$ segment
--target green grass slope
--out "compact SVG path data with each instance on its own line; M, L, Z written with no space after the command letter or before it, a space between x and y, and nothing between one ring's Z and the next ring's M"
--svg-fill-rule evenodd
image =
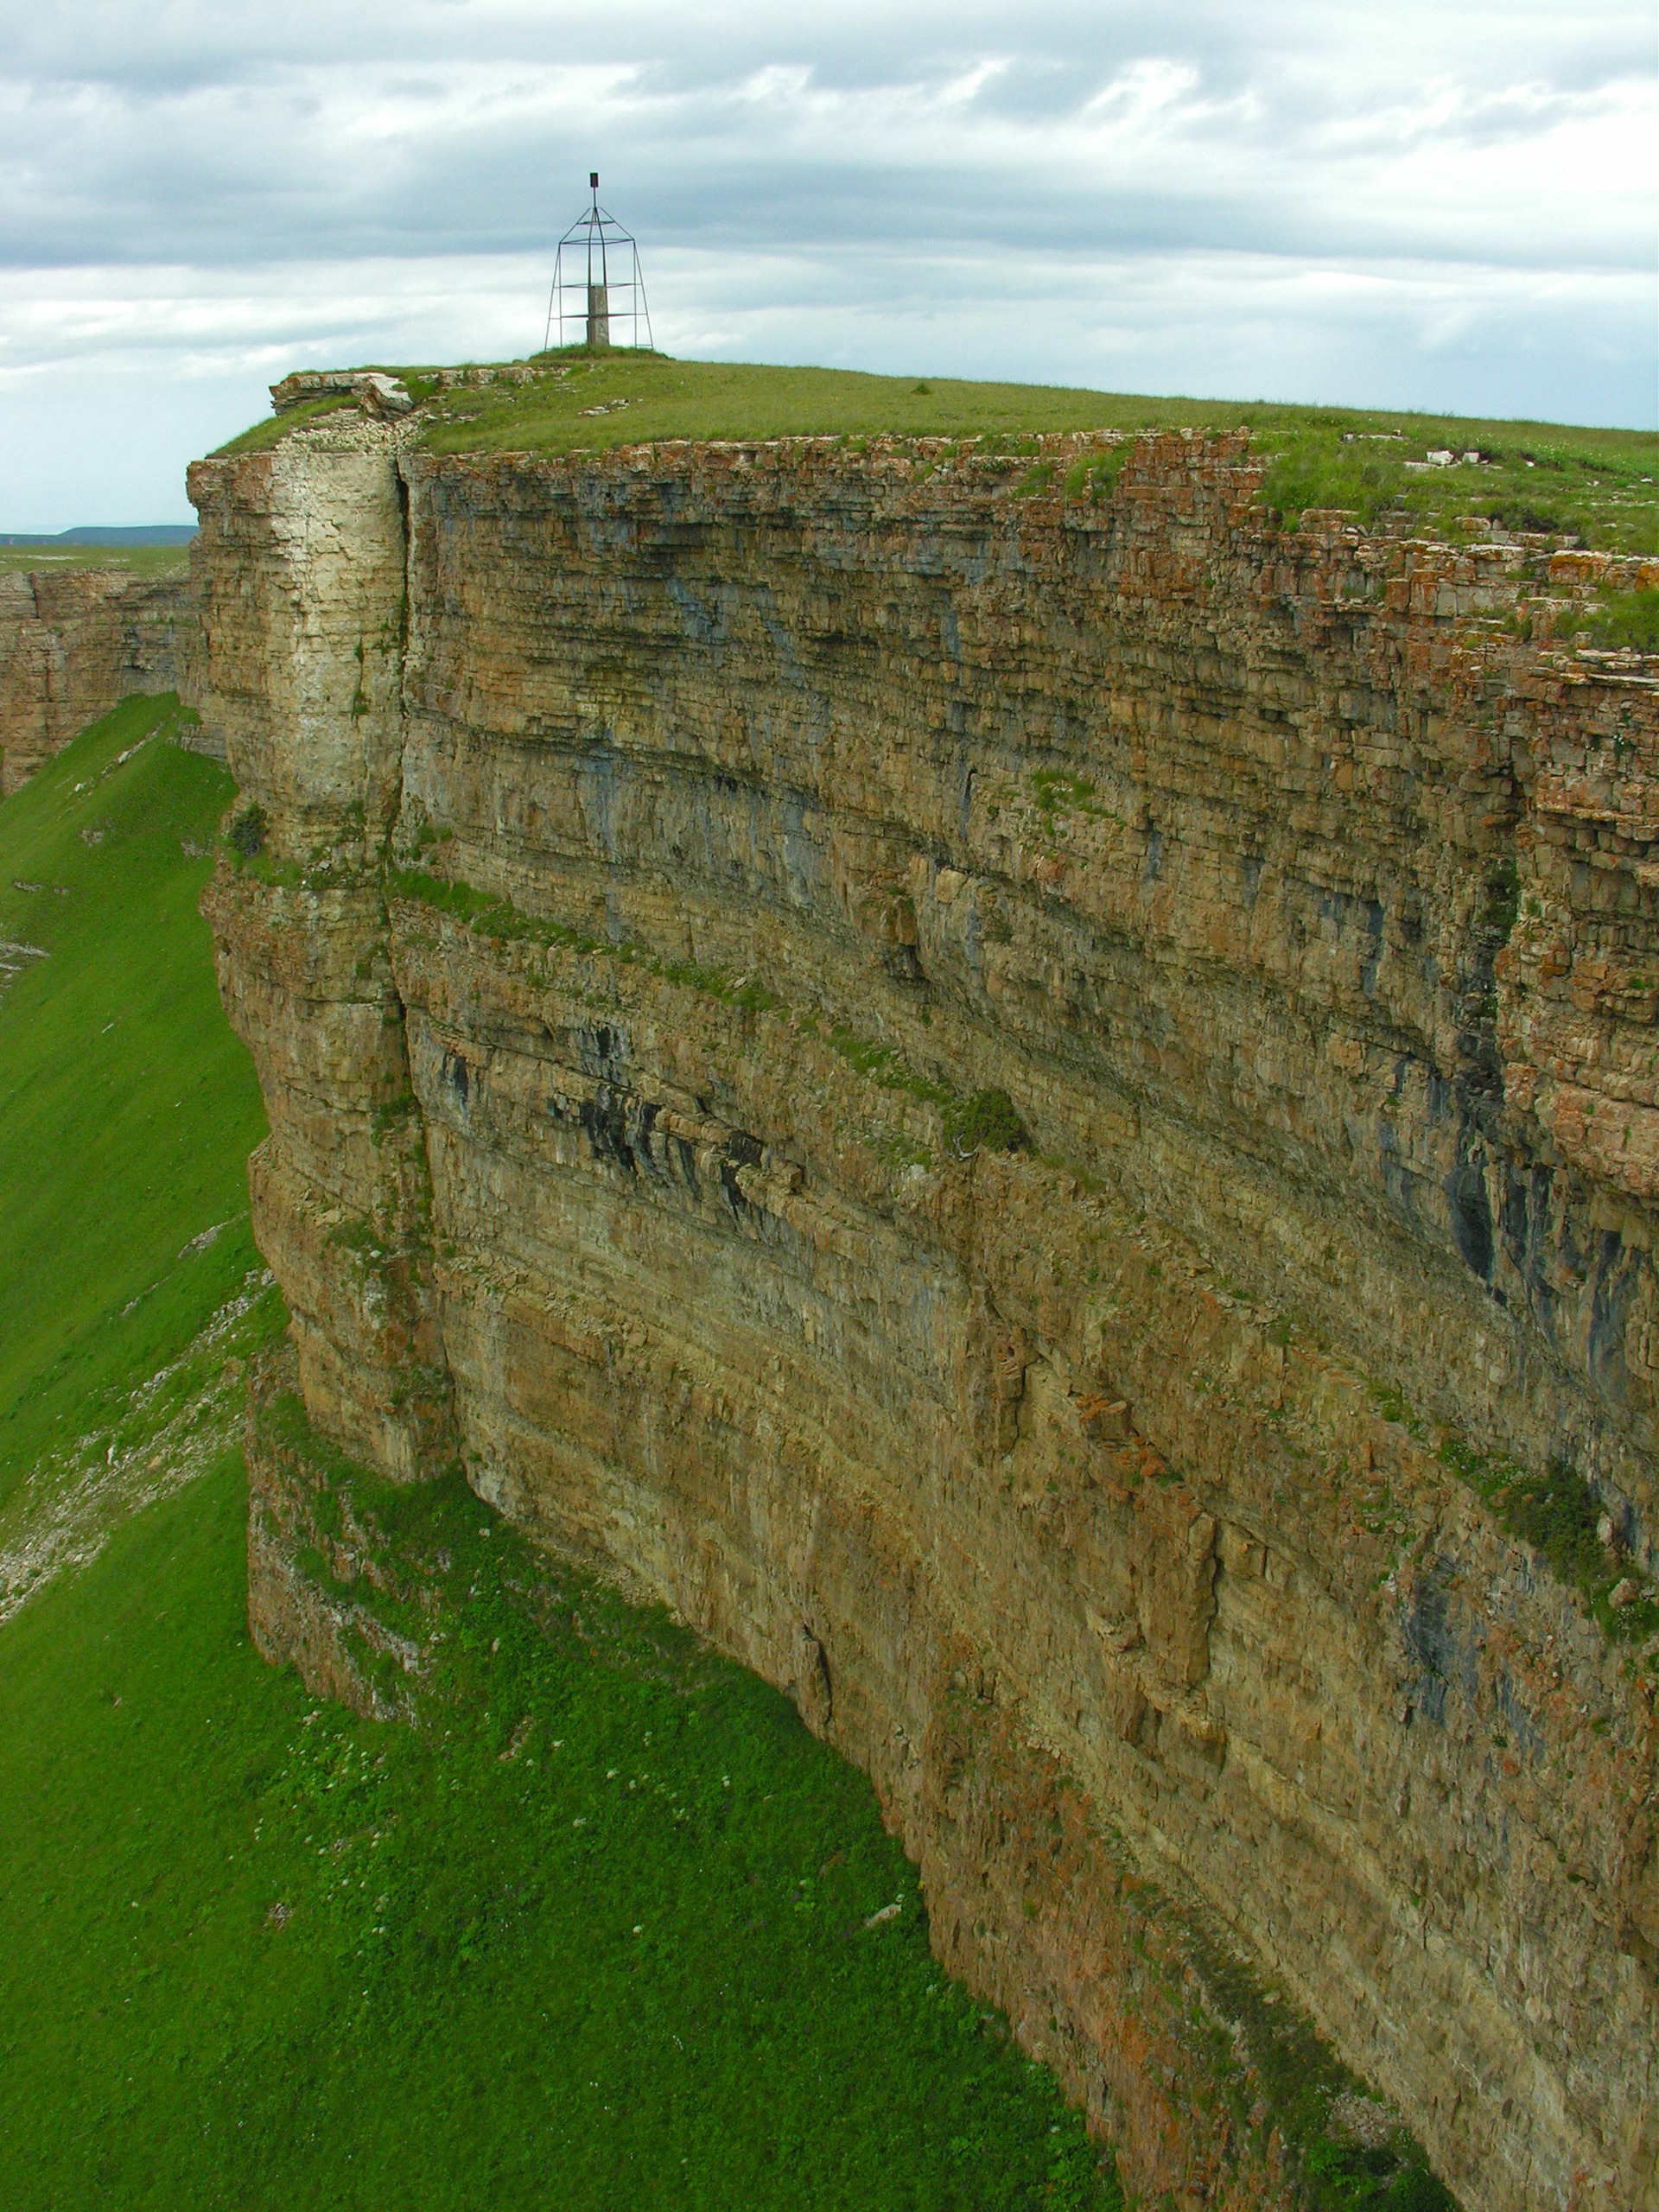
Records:
M397 370L423 408L428 447L442 452L499 450L565 453L675 439L741 439L804 435L975 439L1013 454L1039 432L1247 429L1271 465L1265 490L1269 505L1292 524L1308 506L1346 508L1369 525L1395 513L1415 526L1455 536L1467 516L1508 529L1576 537L1592 548L1659 553L1659 434L1381 410L1128 395L1053 386L880 376L849 371L677 360L639 351L594 355L577 349L537 359L543 374L529 385L442 386L433 369ZM344 403L327 399L252 427L226 451L267 444ZM1478 453L1478 461L1428 467L1429 452ZM1080 475L1072 493L1087 497L1091 487Z
M668 1626L571 1579L537 1628L524 1593L536 1564L458 1483L410 1495L360 1479L431 1557L450 1636L422 1726L375 1726L306 1699L292 1673L262 1664L246 1640L243 1469L227 1418L239 1390L224 1365L280 1321L273 1293L251 1299L243 1158L262 1128L252 1073L218 1009L198 899L229 778L168 742L175 702L129 701L0 807L0 928L15 973L0 1002L0 1557L71 1499L99 1536L0 1624L0 2193L9 2212L369 2209L378 2212L1109 2212L1119 2196L1051 2079L931 1964L913 1873L882 1829L868 1783L809 1736L783 1698ZM153 1469L175 1451L184 1421L196 1478L156 1502L107 1487L110 1468Z
M258 1263L248 1231L245 1156L263 1133L263 1110L251 1065L218 1006L207 928L196 910L219 816L234 790L225 767L170 742L181 710L168 696L130 699L84 734L0 808L0 939L22 949L1 957L16 970L0 995L0 1538L7 1528L7 1500L45 1457L118 1420L135 1386L177 1357Z
M529 1562L458 1483L411 1501L456 1601L452 1658L427 1727L361 1723L257 1660L242 1623L243 1489L233 1454L201 1484L128 1523L92 1568L43 1593L0 1635L0 2158L10 2212L111 2202L131 2212L194 2207L651 2212L1003 2212L1116 2202L1049 2076L1010 2050L1001 2024L943 1980L928 1955L913 1872L879 1824L866 1783L808 1735L783 1699L655 1618L575 1584L539 1633L508 1586Z

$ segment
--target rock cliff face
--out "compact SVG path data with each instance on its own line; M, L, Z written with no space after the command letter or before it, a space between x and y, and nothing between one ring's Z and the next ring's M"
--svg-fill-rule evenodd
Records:
M811 442L539 459L423 455L410 429L334 418L269 450L195 467L203 717L225 736L262 849L209 893L226 1003L260 1065L272 1132L253 1163L257 1230L288 1299L310 1417L343 1447L409 1479L461 1457L480 1496L788 1686L808 1721L865 1767L923 1872L941 1954L1008 2011L1115 2137L1130 2186L1218 2205L1294 2202L1296 2159L1267 2104L1230 2108L1227 2084L1273 2003L1303 2013L1414 2128L1464 2204L1490 2212L1659 2204L1654 1681L1641 1659L1657 1535L1659 712L1640 666L1553 648L1552 613L1607 564L1527 544L1450 548L1366 537L1333 516L1270 529L1244 442L1149 438L1115 453L1057 440L1032 461ZM268 1497L256 1574L283 1574Z
M171 690L179 684L190 620L189 577L184 569L149 578L119 568L77 567L52 571L0 573L0 796L11 792L86 726L130 693Z

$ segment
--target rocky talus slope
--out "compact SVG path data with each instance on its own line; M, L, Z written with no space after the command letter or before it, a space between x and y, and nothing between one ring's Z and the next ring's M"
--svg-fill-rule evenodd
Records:
M789 1688L808 1722L865 1767L923 1872L938 1949L1059 2068L1118 2145L1126 2183L1192 2205L1295 2203L1306 2179L1274 2021L1304 2017L1409 2124L1470 2212L1659 2205L1654 1674L1659 1162L1659 715L1651 668L1550 643L1576 593L1639 569L1526 543L1449 547L1365 536L1333 515L1271 528L1244 440L1047 441L1037 460L809 441L545 458L424 454L416 429L335 416L265 450L196 466L201 715L226 740L245 808L209 899L226 1001L258 1062L272 1128L252 1170L258 1236L291 1307L305 1404L320 1430L379 1470L413 1480L461 1457L480 1497ZM257 1465L253 1611L263 1639L339 1684L302 1537L313 1507Z
M82 567L0 573L0 795L10 793L82 730L127 696L177 689L188 646L191 610L188 572L183 568L149 577L118 567Z

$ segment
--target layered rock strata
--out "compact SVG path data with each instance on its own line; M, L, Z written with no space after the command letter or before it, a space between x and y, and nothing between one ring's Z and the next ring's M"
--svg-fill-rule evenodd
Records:
M332 417L264 452L196 466L203 718L223 733L263 849L210 892L226 1001L259 1064L272 1129L253 1166L258 1233L289 1302L305 1403L321 1431L385 1471L412 1479L461 1456L480 1496L787 1686L810 1723L864 1766L922 1870L941 1955L1001 2003L1117 2139L1130 2185L1225 2205L1277 2202L1296 2177L1262 2111L1226 2116L1230 1974L1298 2006L1410 2124L1470 2209L1657 2204L1653 1677L1636 1658L1656 1539L1659 711L1643 666L1553 648L1554 615L1609 564L1520 543L1451 548L1367 537L1332 515L1274 530L1244 440L1046 441L1035 458L810 441L546 458L426 455L413 429Z
M67 567L60 570L0 573L0 795L10 794L85 728L127 696L177 689L188 645L191 602L188 572L184 569L147 578L121 568Z

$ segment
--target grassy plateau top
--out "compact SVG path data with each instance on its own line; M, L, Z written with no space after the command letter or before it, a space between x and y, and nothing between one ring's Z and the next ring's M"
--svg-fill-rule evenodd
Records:
M648 351L575 349L492 368L393 370L416 404L420 440L429 451L566 454L679 440L747 440L801 435L972 439L1010 453L1044 432L1131 433L1156 429L1247 430L1270 465L1263 493L1287 523L1310 507L1346 509L1368 526L1395 515L1414 529L1456 537L1468 517L1507 531L1542 532L1613 552L1659 553L1659 433L1353 409L1147 397L1055 386L880 376L844 370L676 360ZM255 426L221 450L229 454L270 444L353 401L345 394L313 401Z
M93 543L72 546L0 546L0 573L49 574L57 570L88 569L105 570L118 568L143 577L187 572L189 562L188 545L111 546Z

